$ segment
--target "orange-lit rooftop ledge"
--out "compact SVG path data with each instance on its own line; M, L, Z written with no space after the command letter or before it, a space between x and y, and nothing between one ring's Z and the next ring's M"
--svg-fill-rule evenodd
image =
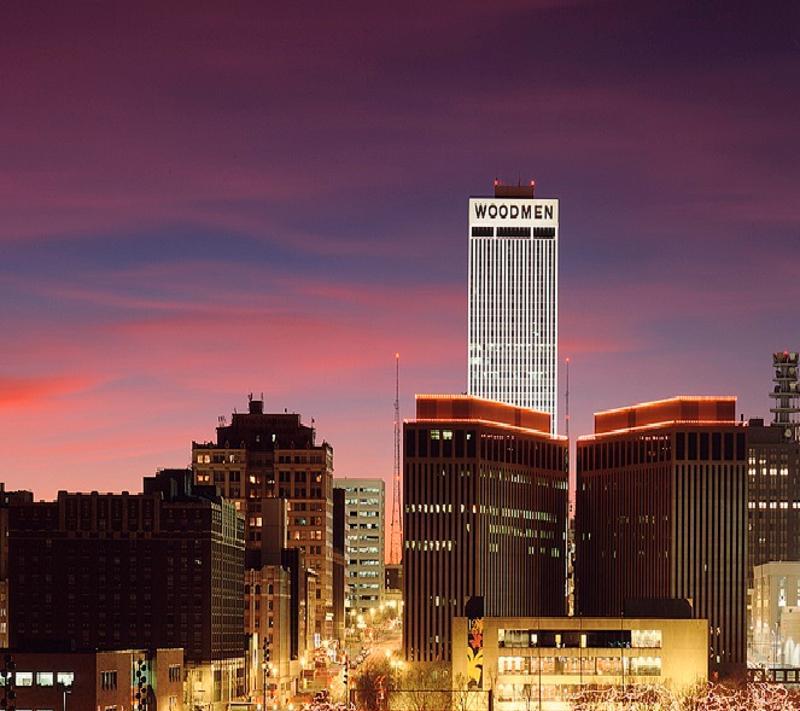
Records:
M661 427L676 423L689 424L722 424L727 425L736 424L736 404L737 400L735 396L695 396L682 395L669 398L601 411L594 413L594 435L585 436L578 439L589 439L597 435L617 433L640 429Z
M549 414L529 408L520 407L474 396L447 394L416 394L416 421L463 421L498 425L521 430L533 431L549 436L551 419ZM566 439L557 435L554 439Z

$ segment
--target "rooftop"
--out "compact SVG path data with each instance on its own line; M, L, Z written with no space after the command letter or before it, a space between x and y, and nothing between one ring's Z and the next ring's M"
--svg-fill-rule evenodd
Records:
M594 435L604 434L645 427L652 427L673 423L719 423L736 424L736 396L695 396L681 395L675 397L606 410L594 413Z
M416 394L416 419L428 421L465 421L484 422L488 424L496 424L535 431L549 436L551 419L549 414L529 408L521 407L473 396L445 394Z

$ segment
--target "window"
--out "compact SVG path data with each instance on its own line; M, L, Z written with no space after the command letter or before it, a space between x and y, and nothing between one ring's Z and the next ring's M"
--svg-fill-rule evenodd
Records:
M112 690L117 688L117 671L115 670L113 671L101 671L100 675L101 679L101 688L104 690Z
M62 684L66 686L70 686L73 684L75 676L73 672L58 672L56 676L56 680L58 684Z
M36 672L36 685L43 687L49 687L53 686L54 682L54 676L53 672Z
M169 682L179 682L181 678L181 669L180 665L170 665L168 672Z
M16 686L23 687L31 687L33 684L33 672L16 672Z

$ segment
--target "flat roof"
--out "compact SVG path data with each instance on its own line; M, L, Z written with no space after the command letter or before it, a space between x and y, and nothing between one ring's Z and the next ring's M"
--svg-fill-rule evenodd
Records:
M693 423L736 424L736 404L737 400L735 396L712 396L680 395L674 397L605 410L594 413L594 435L606 434L647 427L664 426L674 423Z
M459 394L416 394L416 421L434 422L439 421L445 422L450 421L473 422L531 431L558 439L550 434L551 418L549 414L530 408L521 407L475 396Z

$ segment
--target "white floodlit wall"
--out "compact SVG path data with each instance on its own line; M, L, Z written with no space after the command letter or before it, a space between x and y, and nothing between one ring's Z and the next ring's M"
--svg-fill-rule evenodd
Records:
M551 414L551 429L554 434L557 429L558 307L558 254L559 200L526 198L469 198L469 294L468 317L468 394L542 411Z

